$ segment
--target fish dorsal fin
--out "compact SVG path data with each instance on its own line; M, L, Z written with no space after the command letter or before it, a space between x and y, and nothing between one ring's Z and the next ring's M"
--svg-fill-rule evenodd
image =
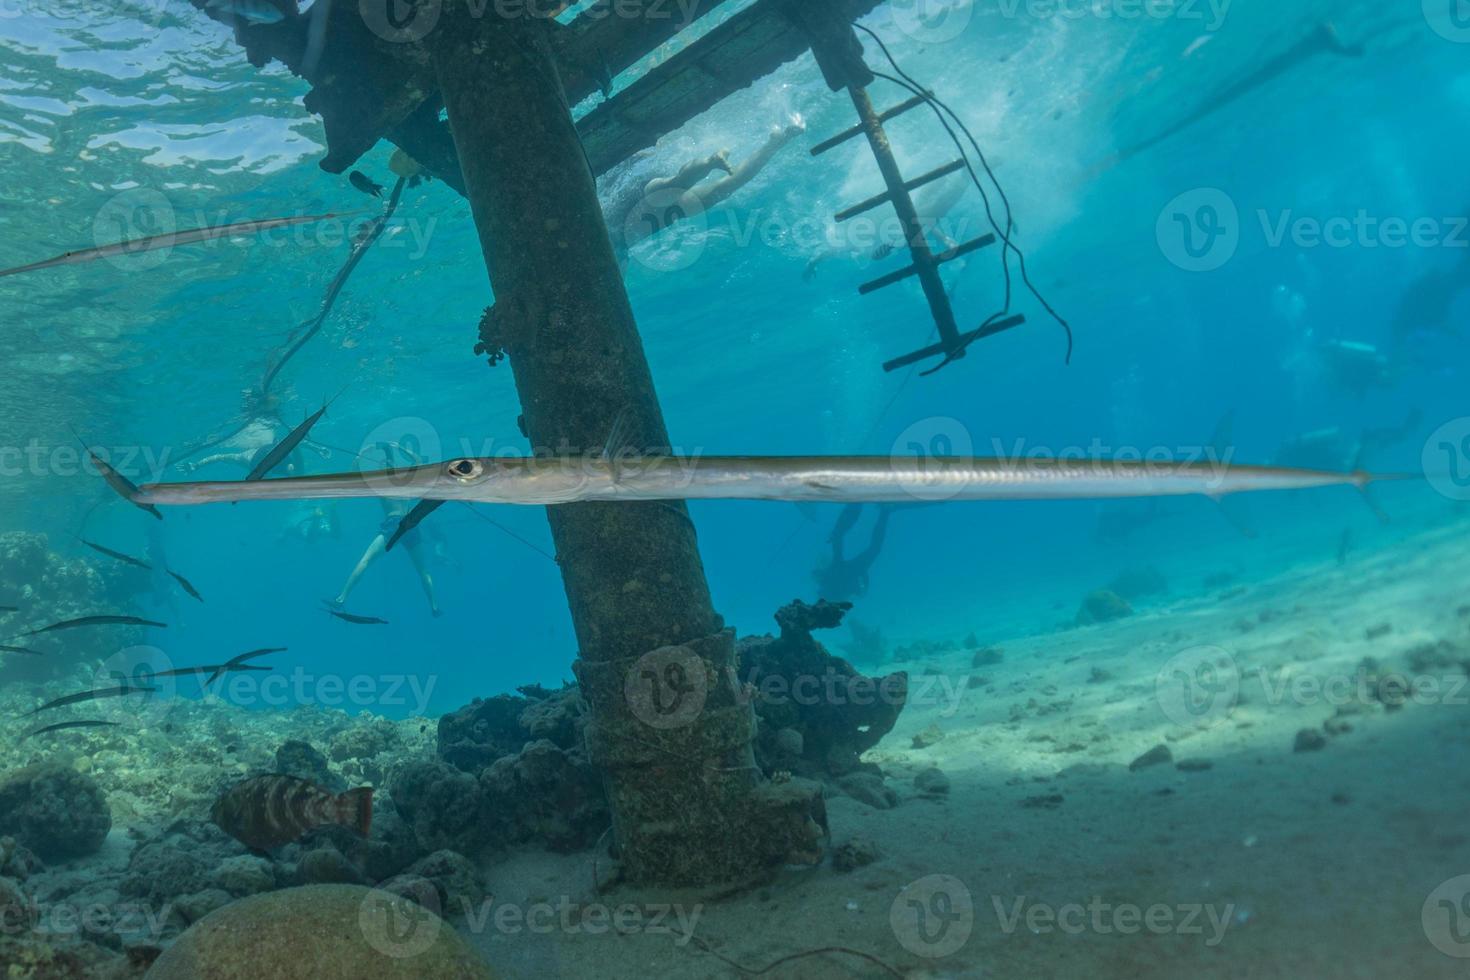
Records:
M615 461L620 454L627 448L628 434L630 430L630 410L625 407L616 415L601 453L603 459Z
M1212 434L1208 447L1215 453L1215 462L1224 462L1228 455L1233 454L1234 446L1234 433L1235 409L1231 408L1223 415L1218 422Z

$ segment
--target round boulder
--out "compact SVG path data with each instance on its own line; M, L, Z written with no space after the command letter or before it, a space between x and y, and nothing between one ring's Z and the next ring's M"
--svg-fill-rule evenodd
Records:
M214 911L188 929L152 966L144 980L409 980L493 980L487 965L451 927L431 911L396 894L355 885L310 885L247 897Z
M92 854L101 847L111 827L111 814L104 792L93 779L68 766L56 764L40 764L14 771L0 778L0 835L8 835L46 861L63 860Z

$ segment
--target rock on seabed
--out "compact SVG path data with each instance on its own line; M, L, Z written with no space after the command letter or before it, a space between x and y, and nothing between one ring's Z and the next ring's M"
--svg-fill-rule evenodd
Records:
M429 910L389 892L350 885L311 885L253 896L218 909L188 929L154 964L144 980L493 980L489 968L452 927Z

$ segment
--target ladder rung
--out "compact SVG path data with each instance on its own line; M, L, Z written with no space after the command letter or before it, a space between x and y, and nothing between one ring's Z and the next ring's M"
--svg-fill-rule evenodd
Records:
M993 234L988 234L947 250L935 256L936 265L943 264L995 243L997 237ZM859 286L859 294L866 295L918 274L919 269L918 265L912 265Z
M903 186L906 191L911 192L962 169L967 165L965 160L960 159L938 168L908 182ZM837 213L835 220L841 223L893 200L893 192L889 191L876 196Z
M815 146L810 151L812 156L818 156L834 148L863 133L865 128L860 124L846 130ZM886 122L901 115L926 102L928 98L926 95L918 95L886 111L879 116L880 122Z
M964 346L1022 325L1025 321L1025 315L1016 315L964 335L959 338L959 344L955 349L962 350ZM887 362L883 366L884 372L890 372L932 357L949 354L951 349L942 342Z

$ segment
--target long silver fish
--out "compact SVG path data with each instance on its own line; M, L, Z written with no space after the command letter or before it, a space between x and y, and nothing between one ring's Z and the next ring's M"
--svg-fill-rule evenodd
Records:
M77 720L57 723L31 731L22 736L22 740L49 733L69 730L120 727L121 723L98 720Z
M244 480L251 482L262 480L269 472L289 457L306 438L341 393L327 402L317 411L308 417L287 435L281 442L271 449L249 473Z
M266 231L278 228L341 218L356 212L340 214L331 213L319 215L286 217L246 221L179 231L92 248L67 252L49 259L0 271L0 278L61 266L86 263L100 259L186 245Z
M25 632L20 636L33 636L47 633L84 627L117 625L140 626L159 628L166 628L167 624L126 615L94 615L60 622Z
M157 692L158 688L122 685L117 687L102 689L95 689L61 697L48 702L26 713L21 717L29 717L54 708L104 699L124 697L139 693L151 694Z
M703 457L655 456L638 457L464 458L436 464L376 472L321 475L250 482L192 482L145 485L135 500L148 504L185 505L252 500L352 498L371 497L550 506L575 502L722 499L831 502L910 502L917 501L1105 499L1202 495L1216 498L1237 493L1349 486L1364 490L1370 483L1416 477L1190 462L1019 460L981 458L839 457Z

